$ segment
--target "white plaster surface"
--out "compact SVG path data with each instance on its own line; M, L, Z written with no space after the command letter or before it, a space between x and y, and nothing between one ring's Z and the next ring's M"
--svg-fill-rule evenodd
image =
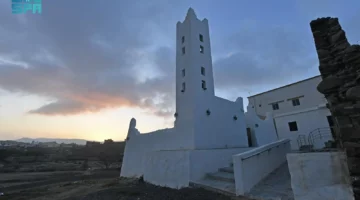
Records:
M163 129L165 130L156 131L151 133L145 134L141 134L130 137L126 142L121 172L120 176L125 177L139 177L143 175L145 166L144 163L146 157L146 153L153 151L166 150L174 150L189 149L193 148L191 132L182 133L178 132L174 129Z
M259 116L260 115L265 116L267 112L273 112L274 116L280 114L297 111L319 106L318 105L326 104L327 102L323 94L317 91L317 86L322 80L321 76L317 76L310 79L305 80L276 89L260 94L248 97L249 105L253 106ZM299 99L301 104L297 106L293 106L291 99L294 98L299 97L304 96ZM271 104L279 101L279 110L273 110Z
M317 200L321 199L332 200L354 200L348 168L346 156L344 152L317 152L315 153L291 153L287 155L288 164L291 176L291 183L294 194L295 200Z
M330 116L330 111L326 108L315 108L302 110L302 111L293 112L275 116L275 121L279 138L284 139L291 139L291 147L294 151L299 149L297 139L299 135L304 135L308 138L309 133L314 130L318 128L322 128L329 127L329 124L326 116ZM323 134L322 138L317 138L314 143L314 148L319 149L325 147L324 143L328 141L333 139L330 131L328 135ZM296 120L298 129L297 131L290 131L288 123Z
M208 100L207 104L205 100L202 105L199 105L196 109L196 120L194 130L195 130L194 139L196 149L219 148L225 148L232 147L230 148L248 147L248 143L247 139L246 130L245 116L242 110L244 106L238 102L234 102L214 96L214 97ZM208 107L211 112L209 116L205 114ZM237 120L232 119L236 115Z
M189 9L186 19L182 22L177 22L176 41L176 112L178 116L176 120L176 128L184 132L194 132L194 149L237 147L248 147L246 131L246 125L244 119L244 110L241 98L234 102L215 96L210 39L208 19L199 20L192 9ZM206 81L206 91L202 87L202 81ZM201 67L205 68L205 74L201 74ZM204 37L202 42L199 38L200 33ZM201 45L204 49L203 54L199 50ZM183 83L187 86L183 92ZM208 109L210 111L210 115L205 114ZM233 120L235 115L238 120ZM183 54L183 48L185 48L185 54ZM183 70L185 70L185 76L183 76Z
M243 153L239 154L233 156L234 171L236 190L236 195L243 195L247 193L257 184L277 168L281 166L286 160L286 155L290 150L290 140L284 139L279 141L268 144Z
M146 154L146 158L144 164L145 167L144 172L144 180L148 182L156 185L179 189L180 188L189 186L189 168L190 162L189 155L189 151L185 150L180 150L178 151L154 151Z
M278 140L277 132L276 132L274 120L272 114L272 112L268 112L265 119L264 120L260 118L259 117L255 112L254 108L249 107L248 105L246 114L245 115L247 127L249 127L251 131L252 139L253 144L256 146L260 146L274 142Z
M323 94L319 93L316 88L322 79L320 75L312 78L288 85L256 95L248 97L249 102L248 109L251 108L255 110L255 113L261 116L265 116L269 112L273 112L273 114L279 139L291 139L291 146L293 150L298 150L297 138L300 134L308 136L310 132L318 128L330 127L326 117L331 115L330 111L325 106L327 102ZM320 148L324 147L324 142L325 142L332 137L328 137L321 140L317 140L315 143L315 148ZM290 131L288 123L296 120L298 127L298 131ZM292 103L292 98L299 98L300 105L294 106ZM273 110L272 104L277 102L279 106L279 110Z
M146 134L140 134L136 127L136 120L132 119L129 127L128 138L126 144L122 167L121 176L130 177L141 177L144 173L144 163L146 159L146 153L154 151L167 150L190 150L203 149L248 147L245 119L242 98L238 98L235 102L220 98L215 96L214 87L210 40L208 20L198 20L194 11L190 8L184 22L177 22L176 49L176 111L177 115L174 128L154 131ZM206 81L206 91L202 87L202 81ZM203 54L199 51L200 45L205 48ZM205 67L205 75L201 74L201 67ZM181 92L183 83L186 83L185 90ZM200 33L204 37L202 42L199 38ZM205 112L210 110L210 116ZM181 51L185 47L185 54ZM185 70L185 76L183 76L183 70ZM184 36L184 42L181 41Z
M164 186L177 189L188 186L190 181L196 181L204 177L207 173L216 171L219 167L229 166L232 161L232 155L246 151L252 148L234 148L232 149L219 149L197 150L179 150L157 151L152 151L148 153L147 152L143 158L143 172L144 180L155 185Z
M190 180L192 181L196 181L203 178L204 177L206 173L214 172L218 170L218 168L230 166L232 162L232 156L252 149L254 148L230 148L228 149L215 149L201 150L197 150L191 151L190 156L190 164L191 162L190 169Z

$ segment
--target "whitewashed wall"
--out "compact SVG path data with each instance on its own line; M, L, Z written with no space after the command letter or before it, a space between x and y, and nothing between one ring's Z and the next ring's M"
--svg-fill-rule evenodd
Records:
M247 137L246 133L245 114L244 116L242 101L234 102L214 96L212 99L208 100L212 103L200 105L195 109L196 116L195 123L195 148L198 149L236 147L248 147ZM210 115L205 114L207 109L209 109L211 113ZM234 120L233 116L237 116L237 120Z
M299 147L298 146L297 139L299 135L305 135L307 139L309 133L315 129L319 128L330 127L326 117L330 115L330 111L326 108L311 108L300 111L296 112L287 113L280 115L275 116L275 121L278 135L280 139L291 139L291 148L296 151ZM316 148L324 147L324 142L325 142L333 138L330 134L329 136L321 139L316 139ZM288 123L293 121L297 122L298 131L290 131L289 125Z
M147 153L145 158L144 156L144 180L155 185L173 188L178 189L189 186L190 176L190 167L190 160L189 158L190 154L188 150L179 150L175 151L155 151Z
M259 118L257 114L255 113L254 109L248 106L247 112L245 113L246 123L248 128L250 128L252 135L252 141L254 146L260 146L268 144L274 142L278 140L277 132L276 132L274 120L271 112L266 114L266 116L265 120Z
M153 151L145 154L144 161L144 180L148 182L156 185L179 189L180 188L188 186L190 181L196 181L202 179L207 173L217 171L221 167L229 166L232 161L232 156L235 154L241 153L251 149L252 148L234 148L232 149L223 149L201 150L183 150L161 151Z
M189 8L185 21L177 23L176 38L176 112L178 116L176 120L176 128L184 132L194 132L194 144L196 149L236 147L247 147L246 126L244 120L244 111L241 98L234 102L224 99L215 96L212 62L210 37L208 19L199 20L193 10ZM206 90L202 86L202 81L206 81ZM201 68L205 68L205 74L201 73ZM209 116L206 113L207 109L211 112ZM200 47L203 47L204 52L200 52ZM236 121L232 118L235 116L238 118ZM199 37L201 35L203 40L201 41ZM183 90L183 84L185 84L185 90Z
M141 134L132 136L126 142L121 172L120 176L129 177L141 177L144 173L144 169L146 166L144 164L146 153L153 151L166 150L171 150L192 149L194 145L193 144L193 137L190 132L180 132L175 129L164 129L145 134Z
M348 169L346 156L344 152L318 152L314 153L291 153L287 155L287 159L291 178L292 189L294 194L295 200L318 200L322 199L347 200L354 200L350 177Z
M326 100L323 94L319 93L316 88L321 81L322 80L321 76L316 76L316 77L301 81L297 83L292 84L269 91L254 96L248 97L249 105L253 106L257 114L264 116L268 112L273 112L274 116L278 114L286 113L310 108L315 107L319 105L326 104ZM304 97L300 98L300 106L293 106L292 101L287 99L298 97L303 95ZM279 110L273 110L271 103L280 101L284 101L279 104Z
M197 150L191 151L190 156L190 164L191 162L190 171L190 179L191 181L195 181L199 180L204 177L206 173L216 172L219 168L224 167L229 167L232 162L232 156L252 149L254 148L231 148L229 149L217 149L201 150Z
M290 141L286 139L268 144L243 153L239 154L233 156L234 170L235 181L236 189L236 195L243 195L247 193L259 182L282 164L286 162L286 154L290 152Z

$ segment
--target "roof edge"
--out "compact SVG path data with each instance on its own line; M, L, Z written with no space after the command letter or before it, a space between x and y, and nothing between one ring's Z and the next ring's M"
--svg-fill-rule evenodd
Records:
M308 80L320 77L322 75L319 75L305 79L292 83L276 88L263 92L250 96L246 97L249 98L260 95L276 90L287 87L293 85L303 82L308 81Z

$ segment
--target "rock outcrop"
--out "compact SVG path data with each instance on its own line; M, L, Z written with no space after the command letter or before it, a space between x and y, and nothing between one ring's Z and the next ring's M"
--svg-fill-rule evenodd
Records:
M328 106L335 120L336 125L335 129L337 146L345 149L348 157L348 163L351 176L360 177L360 45L350 45L343 30L337 18L329 18L320 18L312 21L310 24L314 39L320 65L319 68L323 81L319 84L317 88L319 92L323 93L328 101ZM360 199L358 196L360 183L355 179L353 185L356 199Z

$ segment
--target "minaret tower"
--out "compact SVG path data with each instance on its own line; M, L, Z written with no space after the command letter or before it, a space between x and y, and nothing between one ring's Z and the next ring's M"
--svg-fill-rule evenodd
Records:
M189 7L185 20L177 23L176 38L176 111L178 115L176 126L189 126L194 131L197 116L200 112L204 114L211 101L214 96L214 85L212 63L209 29L208 21L207 19L199 20L196 15L193 9Z

